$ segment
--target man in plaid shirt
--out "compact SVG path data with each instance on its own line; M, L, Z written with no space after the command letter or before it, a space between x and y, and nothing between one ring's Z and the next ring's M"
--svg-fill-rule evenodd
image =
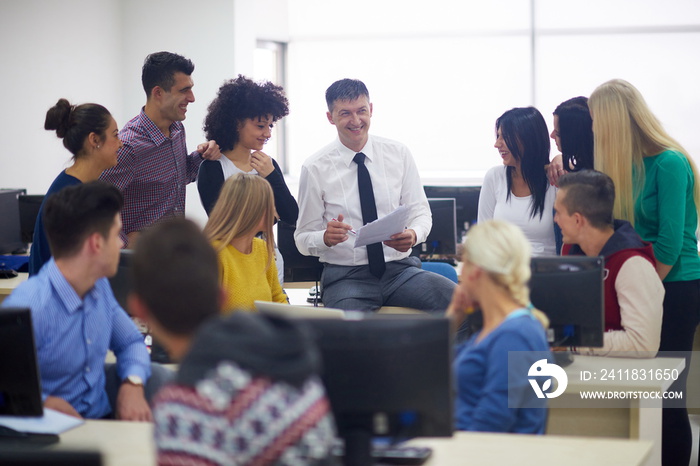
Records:
M192 73L195 65L183 56L168 52L157 52L146 57L142 70L142 83L148 99L140 113L126 124L118 134L124 146L119 150L118 164L101 175L101 179L113 183L122 193L124 198L122 239L128 247L140 230L164 217L184 216L186 185L196 179L200 163L205 159L217 160L221 155L219 147L214 140L200 144L194 152L187 154L185 131L182 121L186 118L187 106L194 101Z

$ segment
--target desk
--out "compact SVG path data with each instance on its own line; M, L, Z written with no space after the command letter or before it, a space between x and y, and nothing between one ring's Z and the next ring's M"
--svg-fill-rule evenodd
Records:
M19 273L17 277L12 278L8 279L0 279L0 303L8 296L9 296L16 287L20 284L28 279L28 273Z
M574 362L564 369L569 379L567 389L562 396L549 400L549 414L547 434L605 437L619 437L648 440L653 443L651 455L647 464L656 465L661 463L661 433L662 399L623 399L615 408L570 408L575 400L580 400L579 390L604 390L667 391L672 381L593 381L581 382L580 377L581 371L600 372L601 368L626 370L637 369L675 369L681 372L686 367L683 358L629 359L586 356L576 356Z
M413 440L412 444L430 446L434 451L432 457L425 466L447 466L468 464L472 466L502 464L511 464L539 466L547 462L547 458L565 458L567 466L605 466L642 465L651 450L651 442L613 439L574 438L570 437L472 433L459 432L452 438L441 439L437 438ZM64 449L100 449L103 453L105 466L151 466L155 464L155 449L153 439L153 428L151 424L119 421L87 421L84 425L62 434L60 443L49 448Z
M315 286L312 284L308 287L298 288L294 287L294 288L285 286L284 290L288 297L291 305L310 306L314 305L306 300L310 296L309 291L310 287ZM323 304L319 302L320 306Z

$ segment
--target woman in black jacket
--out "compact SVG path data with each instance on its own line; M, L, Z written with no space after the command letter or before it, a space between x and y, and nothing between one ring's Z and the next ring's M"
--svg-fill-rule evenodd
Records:
M215 140L220 146L223 157L214 161L205 160L200 167L197 184L201 200L208 215L212 210L225 179L237 173L256 174L265 178L272 186L277 214L280 219L292 225L296 223L298 215L298 205L287 186L280 168L276 161L262 151L264 145L270 138L273 124L288 114L288 103L283 88L270 82L257 83L239 74L238 78L226 82L220 87L216 97L209 106L204 125L204 130L208 138Z

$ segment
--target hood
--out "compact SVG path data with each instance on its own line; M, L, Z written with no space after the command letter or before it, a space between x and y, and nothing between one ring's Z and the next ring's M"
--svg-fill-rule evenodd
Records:
M222 361L231 361L254 376L260 376L287 382L298 387L310 376L318 373L320 366L320 357L318 351L304 328L293 322L286 319L245 312L237 312L229 316L213 318L203 324L195 336L189 351L182 361L177 377L177 383L193 386Z

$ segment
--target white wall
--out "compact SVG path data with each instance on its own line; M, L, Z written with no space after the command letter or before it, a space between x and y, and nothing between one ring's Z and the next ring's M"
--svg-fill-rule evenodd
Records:
M325 118L324 90L334 81L345 77L358 77L367 83L374 106L372 132L403 141L412 150L424 180L441 179L464 183L501 161L493 147L495 119L511 107L533 105L539 108L551 128L551 112L561 102L577 95L589 95L598 84L613 78L624 78L638 87L672 136L679 140L700 162L700 136L696 109L700 107L700 86L696 85L700 69L697 52L700 48L700 3L696 0L674 0L662 3L655 0L534 0L534 13L526 0L476 1L450 0L354 0L350 9L346 4L321 0L291 0L290 4L289 93L292 106L288 117L292 173L302 161L336 134ZM531 56L531 15L535 25L535 57Z
M26 187L30 193L43 193L61 170L70 164L70 155L53 132L43 130L44 113L62 96L75 103L96 102L104 105L112 112L120 126L137 114L146 101L140 80L142 63L148 53L164 50L180 53L195 62L193 77L196 101L190 107L185 124L189 149L205 140L202 127L207 108L223 81L234 77L239 73L251 73L256 38L287 39L285 0L202 0L195 2L182 0L1 0L0 6L0 59L4 65L0 78L0 88L4 89L4 111L0 115L0 187ZM206 219L194 184L189 184L187 196L187 215L201 223Z
M3 110L0 114L0 187L24 187L31 193L44 193L57 174L68 164L71 156L54 133L42 129L46 112L62 96L75 103L96 102L104 105L117 115L122 112L121 79L121 13L118 0L74 0L58 2L51 0L0 1L0 59L3 64L3 71L0 75L0 87L3 91Z
M255 39L290 41L287 91L290 101L288 127L291 185L304 159L335 136L334 128L326 121L324 93L330 83L343 77L357 77L367 82L375 107L372 132L403 141L412 149L424 179L464 180L476 177L500 161L493 147L493 121L510 107L536 104L551 125L551 112L558 103L575 95L588 95L599 82L618 76L637 85L671 134L700 159L700 136L696 111L700 106L700 63L696 58L700 43L700 1L616 0L535 0L536 47L535 69L530 50L530 2L519 0L480 1L474 0L354 0L350 9L346 3L323 0L78 0L0 0L0 58L4 66L0 78L6 110L0 114L0 187L26 187L30 193L43 193L71 157L54 134L42 129L45 112L61 96L77 103L95 101L111 109L120 126L135 115L146 100L140 82L140 67L147 53L165 49L180 53L194 60L195 101L185 123L190 149L203 140L202 123L208 105L222 81L240 74L252 74ZM194 185L189 185L187 215L203 222L204 217Z

